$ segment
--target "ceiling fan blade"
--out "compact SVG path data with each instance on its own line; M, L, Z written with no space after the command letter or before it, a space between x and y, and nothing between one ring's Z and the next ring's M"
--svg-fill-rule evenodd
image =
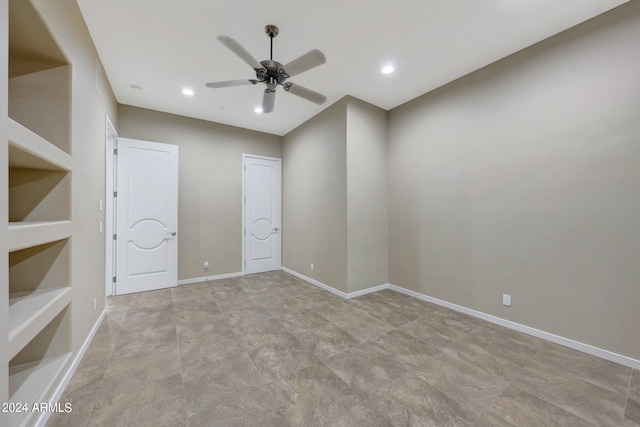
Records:
M307 53L288 63L283 67L286 73L291 77L301 73L325 63L326 59L323 53L317 49L314 49Z
M210 88L222 88L227 87L240 86L252 84L256 84L258 80L254 80L247 79L243 80L238 80L226 81L214 82L206 83L205 85Z
M294 84L288 81L284 86L285 90L293 94L320 105L327 101L327 97L319 93L299 85Z
M255 69L261 69L263 68L261 64L242 46L234 39L228 36L221 35L216 38L229 49L239 57L250 66Z
M268 88L264 91L262 110L263 113L268 113L273 111L274 110L275 98L276 93L275 90L272 90Z

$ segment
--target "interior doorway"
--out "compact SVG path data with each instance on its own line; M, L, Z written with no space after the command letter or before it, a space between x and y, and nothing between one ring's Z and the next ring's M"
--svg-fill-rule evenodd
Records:
M281 159L253 155L243 154L243 273L248 274L281 269L282 224L281 215L281 196L282 182L281 171Z
M107 295L118 295L177 286L178 233L178 146L124 138L115 138L110 143L113 157L108 168L107 181L111 186L108 199L107 222L111 227L111 234L106 236L111 242L111 250L107 252L107 271L112 271L111 286L107 286Z

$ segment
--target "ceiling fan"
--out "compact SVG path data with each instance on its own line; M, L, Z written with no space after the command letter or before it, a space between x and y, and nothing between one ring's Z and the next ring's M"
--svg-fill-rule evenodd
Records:
M276 88L279 84L288 92L320 105L326 101L326 96L305 87L286 81L291 77L316 67L326 62L325 56L321 51L314 49L283 66L281 63L273 60L273 38L277 36L279 31L275 25L266 25L265 31L270 38L271 46L270 59L259 62L243 47L233 38L223 35L217 36L218 40L256 71L256 79L235 80L206 83L208 88L219 88L264 83L267 87L264 92L262 110L263 114L274 111Z

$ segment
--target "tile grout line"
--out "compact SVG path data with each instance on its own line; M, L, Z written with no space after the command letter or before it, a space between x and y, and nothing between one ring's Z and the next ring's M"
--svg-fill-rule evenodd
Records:
M264 377L260 373L255 365L256 364L244 348L243 351L247 356L251 363L258 374L263 381L262 387L265 387L271 397L276 404L280 414L287 424L287 426L292 427L281 406L279 402L274 395L269 385L275 381L272 381L268 383L264 381ZM274 316L261 304L259 300L255 299L259 306L263 310L285 330L301 342L305 349L308 347L301 341L283 325L279 319ZM253 297L253 295L245 290L241 285L237 285L246 292L248 296ZM236 339L238 339L236 334L233 330L233 328L230 328ZM221 311L227 320L229 318L225 313ZM316 355L312 353L318 360L322 362ZM215 296L214 301L215 303Z
M105 372L101 376L98 386L96 389L96 394L92 400L91 410L90 411L84 426L88 426L90 422L96 408L97 400L97 396L102 386L108 367L114 356L118 338L121 333L121 329L118 325L118 330L114 337L114 347L106 363ZM105 316L108 324L108 319L109 313L107 309ZM124 313L128 313L129 309L128 304ZM126 317L126 315L122 318Z
M177 323L176 313L175 308L175 301L173 297L173 292L172 294L172 305L174 317L174 325L176 332L176 340L178 349L180 365L180 373L182 389L182 393L184 405L185 415L185 419L187 426L190 424L188 420L189 418L184 380L184 375L183 356L178 336Z
M627 408L631 391L631 386L635 369L632 369L627 388L627 390L624 408L622 415L621 426L623 426L625 422Z
M290 427L290 424L282 411L280 405L268 386L263 377L258 370L253 360L245 349L240 342L240 347L242 351L247 357L258 374L262 382L262 387L266 387L267 390L274 401L278 407L278 411L281 413L282 417L287 423ZM207 286L207 289L218 309L227 322L229 320L229 316L223 311L217 303L216 299ZM238 335L229 324L229 328L234 337L239 341ZM250 298L252 295L247 292L241 285L236 285L239 287L247 294ZM266 311L262 305L259 301L257 301L260 306L260 308ZM277 321L268 311L267 312L273 319Z
M273 317L279 324L293 336L297 338L311 354L349 389L355 393L365 402L383 419L390 425L382 413L379 412L375 405L372 405L368 397L362 394L359 390L353 389L351 385L346 382L332 367L327 364L326 360L320 357L309 349L305 343L300 340L297 336L286 328L278 318ZM368 343L367 341L362 341L358 338L355 337L334 322L324 316L316 311L315 307L308 309L324 319L333 326L341 330L359 342L356 346ZM332 357L344 353L349 350L348 348L331 356ZM366 314L370 314L364 310L358 310ZM326 302L319 305L331 304L330 302ZM300 310L294 313L300 313L305 310ZM358 307L350 306L351 310ZM393 330L397 329L395 326Z
M510 377L507 385L502 391L491 403L487 405L485 409L478 417L476 421L484 416L484 415L499 398L503 396L506 390L511 386L515 388L524 392L529 393L525 390L520 389L517 385L513 384L513 381L518 378L521 372L530 362L540 350L540 348L537 348L536 351L531 354L527 359L523 365L519 368L518 373L515 373ZM550 402L554 406L562 409Z

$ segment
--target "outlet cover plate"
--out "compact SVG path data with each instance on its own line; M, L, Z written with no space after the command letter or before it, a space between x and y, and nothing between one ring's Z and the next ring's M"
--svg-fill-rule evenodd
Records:
M502 300L503 305L510 307L511 305L511 295L507 294L503 294L503 302Z

